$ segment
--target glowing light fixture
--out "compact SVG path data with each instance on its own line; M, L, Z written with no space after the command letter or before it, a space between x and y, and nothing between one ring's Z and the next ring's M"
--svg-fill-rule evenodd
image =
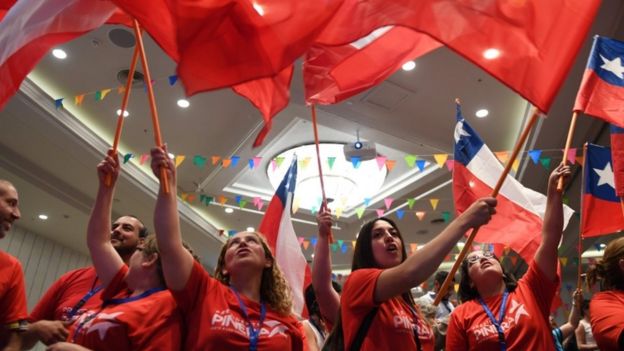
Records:
M60 49L55 49L52 51L52 55L58 59L60 59L62 60L67 58L67 54L64 50Z
M491 60L495 59L499 57L501 53L500 50L493 48L492 48L485 50L483 53L484 58Z
M489 112L487 109L481 109L477 111L476 110L475 116L479 118L483 118L487 116L488 116Z
M413 61L408 61L402 65L402 69L405 71L409 71L413 70L416 66L416 63Z

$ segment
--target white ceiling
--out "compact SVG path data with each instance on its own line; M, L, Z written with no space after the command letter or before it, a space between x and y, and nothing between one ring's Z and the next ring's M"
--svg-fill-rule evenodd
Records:
M9 178L20 190L23 217L19 225L86 253L84 231L96 189L95 166L111 144L121 97L114 89L103 101L95 101L92 94L86 96L81 106L73 106L73 96L118 86L117 73L128 67L133 48L120 48L110 40L110 31L121 27L105 26L63 46L69 57L62 62L49 55L42 60L16 95L0 113L0 178ZM424 196L399 222L407 242L425 244L445 226L430 220L440 218L443 211L454 213L450 186L446 185L452 174L445 169L437 170L414 182L402 157L408 154L419 155L433 163L433 153L452 153L452 134L454 126L454 98L461 97L465 116L493 151L511 150L529 112L527 102L473 65L443 47L416 60L416 69L410 72L398 72L377 87L337 105L317 107L320 141L348 143L355 141L358 130L361 139L374 142L379 153L397 161L395 168L387 175L385 192L360 219L352 212L339 219L334 235L341 240L354 240L361 223L376 216L375 209L384 207L383 197L395 198L393 208L403 204L407 198ZM163 137L172 153L188 157L178 170L179 192L201 192L209 196L226 196L233 207L235 195L243 195L249 202L245 209L227 215L221 206L181 203L183 234L208 265L214 265L223 237L219 237L218 230L244 230L247 226L257 227L263 215L251 206L251 195L269 199L273 192L265 171L276 154L291 147L314 142L310 112L304 103L300 64L295 71L291 93L291 104L275 118L272 130L262 147L251 149L252 142L262 125L260 114L244 99L228 90L198 94L189 98L191 106L184 110L177 107L176 100L184 95L180 83L170 87L166 78L175 73L175 64L148 38L146 48L155 90ZM120 151L137 155L124 167L114 206L116 214L132 213L151 223L157 183L146 167L139 165L140 155L147 153L154 142L146 94L143 88L132 89L128 109L132 115L125 120ZM569 122L570 111L589 49L591 35L598 34L624 39L624 3L619 0L605 0L588 38L553 106L547 119L541 120L531 135L525 150L540 149L555 162L560 160ZM581 116L572 147L580 147L584 141L608 141L602 122ZM517 176L524 184L544 192L548 171L524 158ZM307 211L294 213L296 233L308 239L315 235L314 217ZM240 156L239 166L226 168L211 165L210 159L214 154L223 157ZM573 251L578 224L573 222L562 251L569 256ZM350 266L351 248L346 253L336 252L333 256L336 269ZM578 211L579 183L577 178L568 190L571 206ZM262 156L262 165L253 171L247 167L247 159ZM192 161L194 154L207 157L206 167L196 167ZM483 107L489 109L490 115L482 120L474 117L475 110ZM415 209L428 211L424 220L419 221L413 213ZM440 198L438 208L433 212L428 202L429 198ZM64 109L55 110L54 99L64 97ZM51 217L44 223L36 218L40 212ZM389 184L404 183L391 189ZM311 246L305 253L310 258Z

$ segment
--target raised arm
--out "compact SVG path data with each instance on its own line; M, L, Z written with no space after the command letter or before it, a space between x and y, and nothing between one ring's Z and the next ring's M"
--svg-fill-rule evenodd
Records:
M157 199L154 216L154 222L156 235L161 258L162 265L166 283L169 289L176 291L182 290L186 285L191 273L194 259L190 252L183 247L179 219L177 204L177 190L175 166L168 155L165 147L158 147L151 150L151 155L152 159L151 164L152 170L156 176L160 179L160 170L163 169L166 171L169 184L169 192L165 193L161 184Z
M399 295L420 284L433 274L444 258L456 244L456 243L469 229L478 227L487 223L495 212L496 198L486 197L478 200L452 222L422 249L417 251L398 266L384 270L378 278L375 289L375 301L380 302L385 301L395 296Z
M580 311L583 297L581 289L576 289L573 294L572 306L567 323L563 324L560 328L562 335L562 339L566 340L565 339L574 333L579 324L580 318Z
M329 245L329 236L331 232L332 218L330 210L325 205L317 215L317 222L319 231L317 243L314 252L312 278L312 282L316 298L323 318L334 325L339 309L340 303L340 297L333 287L331 277L331 261Z
M557 272L558 246L562 237L563 225L563 215L562 192L557 191L557 183L559 178L563 177L564 181L568 181L570 174L570 167L560 163L555 170L550 175L548 185L546 208L542 230L542 240L534 258L537 265L545 276L553 282L556 278Z
M98 164L97 169L99 181L99 186L94 206L92 210L87 229L87 243L95 269L102 284L107 285L114 277L124 263L122 259L116 251L111 243L111 218L112 204L116 182L120 171L119 161L116 154L109 150L108 154L103 161ZM107 175L110 180L110 186L106 185Z

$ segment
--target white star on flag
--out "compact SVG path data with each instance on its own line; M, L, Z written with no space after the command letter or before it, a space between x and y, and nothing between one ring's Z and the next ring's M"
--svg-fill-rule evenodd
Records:
M470 134L466 132L463 128L463 120L459 122L456 125L454 133L454 137L456 144L462 136L470 137Z
M610 162L606 164L604 169L594 168L594 171L598 174L599 178L597 185L600 186L606 184L608 184L611 188L615 189L614 174L612 170L611 164Z
M601 68L611 72L621 79L624 79L624 66L622 66L621 58L620 57L616 57L616 58L612 60L608 60L608 59L601 55L600 54L601 60L602 58L604 64L601 67Z

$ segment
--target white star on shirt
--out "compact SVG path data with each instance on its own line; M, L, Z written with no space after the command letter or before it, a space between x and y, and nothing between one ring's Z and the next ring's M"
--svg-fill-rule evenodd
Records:
M463 120L457 123L454 132L454 139L456 143L457 143L462 136L464 136L468 137L471 135L463 129Z
M600 169L594 168L594 171L598 174L599 178L597 185L599 186L604 184L608 184L611 188L615 189L614 176L611 165L610 161L609 163L606 164L604 169Z
M601 60L602 58L604 65L600 66L601 68L611 72L621 79L624 79L624 66L622 66L621 58L620 57L616 57L616 58L612 60L608 60L608 59L601 55L600 54Z
M123 312L115 312L110 314L106 313L100 313L97 318L97 320L104 320L104 322L95 323L92 327L89 328L89 332L93 331L97 331L102 341L105 339L108 329L112 327L119 325L108 321L115 321L117 316L123 314Z

